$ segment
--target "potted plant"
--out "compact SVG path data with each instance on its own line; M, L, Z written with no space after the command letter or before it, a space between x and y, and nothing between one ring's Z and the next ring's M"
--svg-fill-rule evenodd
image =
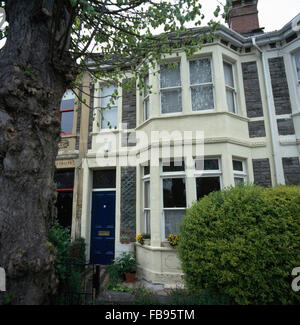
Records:
M174 248L178 245L179 240L179 236L176 234L170 234L168 237L168 241L170 246Z
M150 245L150 238L151 238L150 234L141 233L137 235L136 238L137 242L141 244L142 245L147 244L145 245Z
M123 252L120 256L116 261L119 265L120 266L120 270L125 276L126 283L127 282L134 282L135 279L137 266L136 259L133 252L127 253Z

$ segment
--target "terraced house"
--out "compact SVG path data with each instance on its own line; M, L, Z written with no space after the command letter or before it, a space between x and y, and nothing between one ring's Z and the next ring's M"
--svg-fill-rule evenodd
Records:
M57 167L65 169L64 158L73 160L74 181L69 188L74 188L73 197L72 235L86 238L88 255L91 262L98 264L110 264L121 251L136 250L139 267L138 276L152 282L171 287L182 283L182 273L175 249L170 247L166 239L170 233L176 233L186 208L209 192L242 183L256 183L262 186L275 186L279 184L300 184L300 25L300 14L278 31L264 33L258 22L257 0L232 0L232 7L227 19L228 26L219 26L212 43L207 43L190 58L180 49L174 51L174 55L168 56L163 64L151 69L145 81L152 86L152 91L134 92L119 88L120 97L112 108L101 113L100 109L114 92L114 85L101 89L101 82L89 87L89 80L85 86L91 91L90 109L82 109L75 113L71 126L71 134L62 135L62 148L59 153ZM136 235L143 232L151 235L150 244L141 245L135 242ZM196 28L195 33L206 33L206 28ZM168 63L178 63L173 69L168 69ZM67 113L62 105L62 122ZM113 128L108 128L108 120ZM70 144L63 148L66 141Z

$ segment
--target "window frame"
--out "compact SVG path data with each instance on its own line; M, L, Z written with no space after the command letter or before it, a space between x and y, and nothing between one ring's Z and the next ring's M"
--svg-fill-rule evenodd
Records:
M63 113L73 112L73 119L72 123L73 123L72 127L72 131L70 132L62 132L62 129L60 133L62 135L71 135L73 134L74 122L75 103L75 99L76 97L74 91L72 89L68 89L64 94L63 97L68 90L72 92L74 95L74 104L73 108L69 109L61 109L60 107L59 115L59 119L61 124L62 118ZM63 100L62 98L61 103Z
M112 107L112 105L110 102L111 95L103 97L101 97L104 88L108 88L113 85L114 89L118 89L118 85L111 83L108 87L106 84L102 84L100 87L100 104L99 117L100 121L99 126L100 132L103 131L105 132L114 130L118 130L119 118L119 111L118 102L119 104L118 98ZM116 116L117 126L114 128L103 128L102 123L104 122L102 119L102 112L106 112L104 111L107 110L112 111L110 110L114 108L116 109ZM109 103L111 106L109 110L108 108L102 109L102 102L103 98L108 98L109 102Z
M300 85L300 66L299 69L299 76L298 73L297 69L298 69L296 61L296 56L299 55L299 60L300 58L300 48L298 48L298 49L294 51L292 55L293 57L293 62L296 75L297 84Z
M56 169L55 172L61 173L66 172L73 171L73 187L71 188L56 188L56 192L59 193L72 193L72 205L74 202L74 192L75 174L75 170L73 169ZM71 219L70 232L72 228L72 223L73 211L71 211ZM57 187L57 184L56 185Z
M202 178L219 177L220 186L220 190L224 189L223 188L223 177L221 161L221 157L212 157L206 156L208 157L204 157L204 160L214 159L218 160L218 165L219 169L217 170L197 170L196 167L196 160L200 160L198 159L194 159L195 173L195 178L194 176L195 182L195 196L196 196L195 200L198 200L197 189L197 178Z
M146 90L144 86L143 93L143 121L147 121L149 119L150 115L149 109L150 103L150 96L149 89L147 89L147 93L146 95ZM149 87L149 73L145 78L145 85L148 85ZM148 78L148 84L146 81ZM148 106L148 112L147 109L147 104Z
M228 112L234 114L238 114L238 105L237 96L236 77L236 63L230 62L230 61L223 58L223 65L224 77L225 85L226 101ZM230 86L226 84L225 71L224 64L230 65L232 70L233 83L233 87ZM229 107L227 99L227 90L231 91L233 93L234 111L234 112L229 111Z
M204 57L199 57L193 58L188 60L188 74L189 84L190 102L191 112L194 113L199 113L203 112L204 113L214 111L216 111L216 105L215 86L214 74L213 65L213 61L212 56L202 56ZM211 77L212 81L208 83L196 84L191 84L190 77L190 62L193 61L201 60L203 59L210 59L211 71ZM201 87L201 86L205 86L207 85L212 85L213 95L213 108L209 109L201 110L193 110L192 95L192 88Z
M160 104L160 115L166 116L167 115L179 115L183 113L183 107L182 88L182 74L181 59L180 61L176 61L163 63L160 64L160 71L161 71L161 66L168 65L168 64L177 63L179 68L179 76L180 86L168 87L161 88L161 72L160 72L159 77L159 86ZM170 90L177 90L175 89L180 89L181 95L181 111L177 112L172 112L164 113L162 110L162 92Z
M160 193L161 201L161 231L162 241L166 241L167 239L165 231L165 215L164 211L166 210L171 211L184 211L184 215L186 213L185 212L188 207L188 200L187 181L186 172L184 171L164 172L163 169L163 161L161 161L160 164L160 181L161 195ZM175 207L171 208L169 207L165 208L164 205L164 198L163 183L164 179L176 179L174 178L180 179L184 179L185 183L185 194L186 206L184 207ZM183 157L182 161L185 165L185 161Z
M234 179L234 186L236 186L235 180L236 178L241 179L243 179L244 184L246 184L248 179L247 178L246 160L245 159L237 158L233 157L232 160L233 175ZM242 167L243 169L242 171L234 170L233 163L235 161L237 161L242 163Z
M150 173L145 175L144 172L144 166L142 166L143 171L142 182L142 196L143 212L144 226L143 224L144 233L147 234L151 234L151 190L151 184ZM145 206L145 196L146 192L145 190L145 186L148 181L149 185L149 206L147 209ZM149 225L147 222L147 214L149 214Z

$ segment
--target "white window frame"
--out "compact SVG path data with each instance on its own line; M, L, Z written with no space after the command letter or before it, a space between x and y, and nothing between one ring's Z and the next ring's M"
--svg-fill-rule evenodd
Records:
M159 75L159 84L160 102L160 114L164 116L169 115L179 115L183 113L183 107L182 88L182 75L181 71L182 71L181 65L181 61L173 61L175 62L170 62L162 63L160 66L160 67L166 65L174 63L177 63L179 68L179 76L180 86L171 87L167 87L161 88L161 75ZM175 89L180 89L181 93L181 111L179 112L170 112L166 113L162 112L162 92L170 90L177 90Z
M149 170L149 174L144 175L144 167L146 166L142 166L142 196L143 210L144 228L143 226L144 232L144 233L149 234L151 234L151 193L149 196L149 207L147 208L145 208L145 185L148 181L149 183L149 191L151 191L151 183L150 176L150 172ZM147 228L147 214L149 214L149 231Z
M196 161L200 159L194 159L195 171L195 200L197 200L197 184L196 179L198 178L202 178L207 177L205 178L214 177L219 177L220 185L220 190L224 189L223 188L222 172L221 159L220 157L204 157L204 160L208 160L213 159L218 160L218 165L219 169L217 170L197 170L196 167Z
M216 109L215 87L213 65L213 61L211 56L205 56L203 57L194 58L189 60L188 61L188 70L189 84L190 98L190 102L191 112L194 113L198 113L215 111ZM190 77L190 62L193 61L201 60L203 59L210 59L211 71L211 77L212 81L208 83L195 84L191 84ZM192 88L196 88L199 87L204 86L207 85L212 85L213 91L213 105L214 105L211 109L201 110L193 110L192 99Z
M230 91L233 93L234 109L234 113L229 110L229 106L227 100L227 93L226 96L226 102L228 110L228 112L235 114L238 114L238 109L237 96L236 77L236 63L231 62L225 59L223 59L223 66L225 85L225 89L226 93L228 89ZM233 79L233 87L230 86L226 84L225 72L224 65L225 63L231 66Z
M233 165L233 161L237 161L242 163L242 165L243 171L238 171L233 169L234 183L234 185L236 185L235 180L236 178L241 179L243 179L244 184L247 183L247 176L246 163L245 159L235 158L233 156L232 161L232 167Z
M103 98L101 97L102 95L103 90L100 90L100 110L99 114L100 122L100 131L108 131L117 130L118 128L118 121L119 113L118 102L118 98L115 102L113 106L111 103L111 109L115 108L117 112L116 116L117 126L116 128L103 128L102 125L103 120L102 119L102 107L104 107L102 104L102 102ZM106 85L101 85L100 88L108 87ZM116 90L119 87L117 86L112 84ZM107 98L110 98L112 96L107 96ZM104 111L109 109L107 108Z
M165 215L164 211L166 210L171 211L186 211L187 207L188 198L187 187L187 182L186 175L185 171L165 172L163 172L163 162L162 160L160 165L161 183L161 216L162 214L161 223L161 227L162 239L164 242L167 238L166 239L165 228ZM185 180L185 187L186 203L186 207L182 207L176 208L178 207L170 208L164 208L164 201L163 184L163 180L166 179L174 179L176 178L180 178ZM183 158L182 161L185 166L185 162Z

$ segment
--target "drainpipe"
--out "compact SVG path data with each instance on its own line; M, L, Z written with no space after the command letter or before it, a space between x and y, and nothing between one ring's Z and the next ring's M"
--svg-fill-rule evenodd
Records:
M271 109L272 108L271 99L271 95L268 83L266 77L268 74L266 57L265 54L261 48L257 45L255 36L253 36L252 39L252 43L255 48L259 51L261 55L264 74L264 80L267 98L268 115L269 117L271 133L272 146L273 152L273 156L275 167L275 181L276 185L279 185L280 181L279 180L280 170L281 166L279 166L278 153L277 145L276 141L277 137L276 130L276 126L274 122L274 120Z

